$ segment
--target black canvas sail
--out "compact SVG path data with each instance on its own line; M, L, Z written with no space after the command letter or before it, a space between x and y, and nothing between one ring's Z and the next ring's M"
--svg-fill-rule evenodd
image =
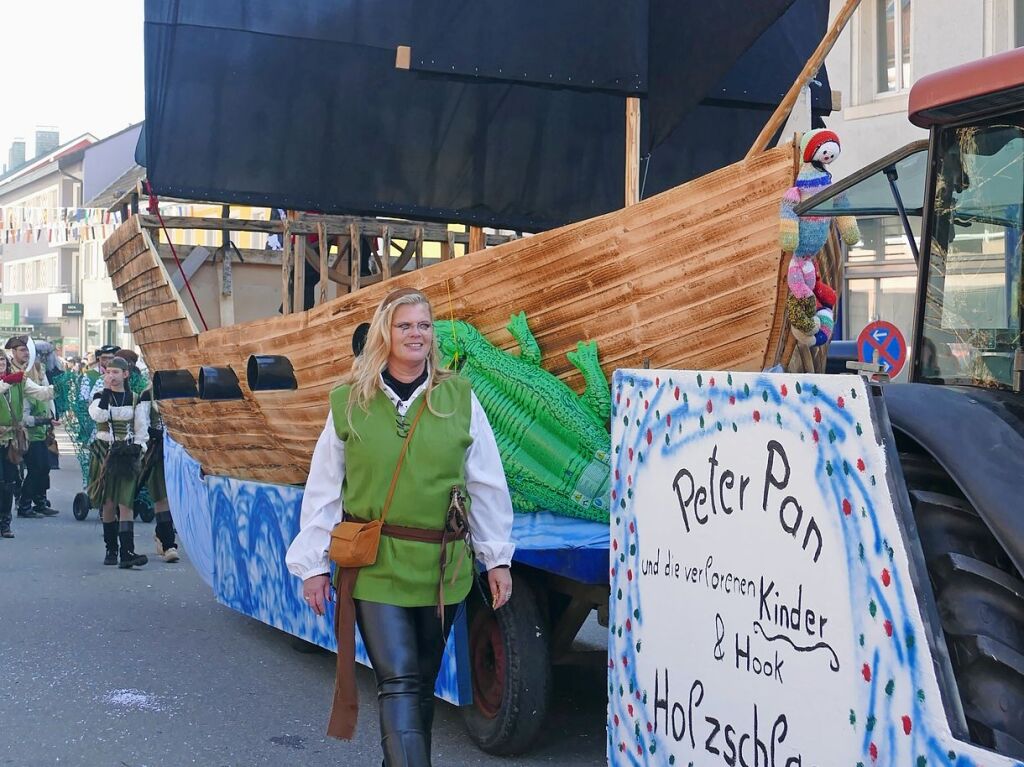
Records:
M703 10L700 2L617 4L574 0L558 3L427 2L423 0L307 0L286 4L262 0L209 3L198 0L146 0L146 128L140 152L155 192L168 196L322 212L409 217L538 232L621 208L624 167L624 93L640 95L645 101L645 149L653 150L646 195L704 173L701 163L742 154L741 138L705 126L679 131L752 46L797 4L827 8L827 0L764 0L756 13L727 12L729 23ZM394 56L399 45L445 58L450 72L396 69ZM803 63L786 37L788 56L778 56L778 77L790 83ZM508 42L464 48L487 22ZM680 20L679 40L652 32L661 13ZM807 20L793 28L812 50L823 31ZM682 53L681 39L705 42L704 54ZM526 70L522 80L503 79L507 62ZM594 56L590 40L602 43L605 56ZM781 99L773 85L760 100ZM714 114L741 107L710 104ZM730 45L712 44L718 34L728 34ZM550 42L560 38L573 42L560 47ZM702 35L698 25L715 23ZM678 68L670 77L662 67Z

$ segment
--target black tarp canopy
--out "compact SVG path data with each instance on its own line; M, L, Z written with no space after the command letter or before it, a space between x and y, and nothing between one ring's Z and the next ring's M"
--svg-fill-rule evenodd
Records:
M649 195L741 158L825 31L828 0L760 0L755 13L744 0L652 0L624 3L607 0L518 0L297 0L284 4L271 0L145 0L146 129L138 153L156 193L177 197L325 212L408 217L535 231L598 215L623 205L625 93L643 96L644 195ZM447 62L448 68L396 69L395 54L400 44ZM817 113L827 113L831 95L822 70L815 93ZM513 68L526 66L524 83L503 78L506 60Z

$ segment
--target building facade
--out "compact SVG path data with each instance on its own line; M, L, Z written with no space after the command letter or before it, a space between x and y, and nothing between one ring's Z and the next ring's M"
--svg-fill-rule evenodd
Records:
M86 148L96 141L92 135L84 134L34 159L0 178L0 263L4 304L18 304L21 324L38 337L55 341L65 354L81 354L83 347L81 319L73 307L80 302L79 289L80 276L79 254L83 241L101 241L110 230L102 212L82 208L84 156Z
M907 115L910 86L925 75L1024 45L1024 0L863 0L826 61L832 88L842 93L842 108L825 121L841 137L843 153L835 165L835 178L842 177L914 141L927 138L927 132L910 124ZM850 250L846 264L842 306L842 335L853 339L868 322L878 319L892 321L910 341L912 331L917 270L902 224L895 218L861 219L862 241ZM911 219L912 227L920 237L920 219ZM833 17L844 3L831 0Z

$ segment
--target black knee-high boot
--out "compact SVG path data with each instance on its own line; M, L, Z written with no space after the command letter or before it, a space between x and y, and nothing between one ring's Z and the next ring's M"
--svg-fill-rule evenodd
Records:
M117 565L119 544L118 535L119 524L117 520L109 522L103 522L103 535L106 552L103 565Z
M174 528L170 512L168 511L161 511L156 513L155 535L160 544L161 548L165 551L172 548L176 548Z
M11 529L12 513L14 501L14 483L8 482L0 483L0 537L9 538L13 538L14 535Z
M134 523L131 521L120 521L118 536L120 544L120 560L118 565L121 570L144 565L148 562L148 558L144 555L136 554L134 548Z

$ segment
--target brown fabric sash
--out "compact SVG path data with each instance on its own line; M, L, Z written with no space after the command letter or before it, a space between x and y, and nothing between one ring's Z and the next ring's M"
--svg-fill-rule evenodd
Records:
M334 627L337 643L336 675L333 701L327 729L327 736L349 741L354 737L358 718L358 693L355 676L355 622L354 589L360 568L337 568L337 577ZM446 531L397 525L384 524L381 531L383 535L397 539L440 545L440 564L439 609L443 621L444 598L443 593L445 575L447 543L466 538L465 534L451 537ZM363 522L367 521L349 517L350 521Z

